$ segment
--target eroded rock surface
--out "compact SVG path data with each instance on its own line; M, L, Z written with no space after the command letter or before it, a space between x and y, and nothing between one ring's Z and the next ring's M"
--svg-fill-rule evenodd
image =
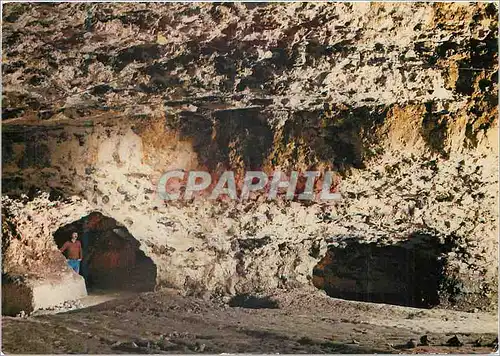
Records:
M325 280L313 280L313 269L325 254L348 239L385 246L405 243L413 236L425 234L439 250L439 304L464 310L496 306L498 233L497 7L493 4L311 4L97 4L9 4L4 7L3 65L2 192L9 197L5 221L16 234L6 235L6 270L33 270L28 263L46 263L37 254L56 250L51 236L59 227L97 210L125 225L157 267L157 285L180 288L194 294L239 294L316 285L325 288ZM270 202L260 195L247 202L179 202L165 204L154 194L159 177L168 169L242 170L306 170L310 168L340 171L342 202L306 204L279 200ZM36 196L38 191L50 193L50 198ZM51 201L33 211L40 200ZM18 239L28 246L17 249ZM30 250L36 255L21 260ZM65 202L76 195L80 201Z

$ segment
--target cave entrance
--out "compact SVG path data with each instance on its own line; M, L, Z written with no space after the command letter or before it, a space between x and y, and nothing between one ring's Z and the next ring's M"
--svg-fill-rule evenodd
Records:
M339 246L329 246L326 254L313 269L313 283L317 288L322 289L331 297L351 300L383 303L423 308L432 308L440 303L439 291L444 269L443 246L436 243L436 238L426 235L416 235L403 242L391 245L382 245L375 243L362 243L357 240L346 240Z
M140 243L130 234L126 228L115 220L100 213L94 212L74 222L61 227L54 234L54 239L59 249L69 240L72 232L77 232L83 249L83 259L80 266L80 273L85 279L89 291L105 290L142 292L153 290L156 284L156 267L152 260L139 249Z

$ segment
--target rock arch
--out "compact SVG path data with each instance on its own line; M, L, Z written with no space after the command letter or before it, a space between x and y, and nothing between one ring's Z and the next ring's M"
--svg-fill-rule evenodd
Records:
M152 260L140 249L140 242L121 224L114 219L95 211L71 223L61 226L54 234L55 243L60 247L68 240L72 232L77 232L84 248L84 256L80 272L86 280L88 289L109 289L139 291L152 291L156 284L156 267Z

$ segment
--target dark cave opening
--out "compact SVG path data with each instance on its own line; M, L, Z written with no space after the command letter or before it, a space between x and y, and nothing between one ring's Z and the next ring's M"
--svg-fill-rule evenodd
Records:
M110 290L117 291L121 290L141 292L154 290L156 283L156 267L152 260L139 249L140 243L130 234L126 228L113 219L98 212L94 212L72 223L63 226L54 233L54 239L59 249L69 240L72 233L78 232L78 240L82 243L83 257L80 267L80 273L85 279L89 291L96 290Z
M317 288L322 289L331 297L351 300L390 304L422 308L430 308L440 304L440 287L443 280L444 261L443 257L444 247L436 243L432 236L416 234L409 239L392 245L382 245L375 243L362 243L355 239L345 240L343 246L329 246L327 253L313 269L313 283Z

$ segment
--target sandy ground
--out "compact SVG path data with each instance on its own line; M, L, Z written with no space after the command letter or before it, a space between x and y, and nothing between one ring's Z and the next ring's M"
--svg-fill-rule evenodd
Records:
M498 332L497 315L482 313L467 313L436 309L426 310L379 304L354 302L330 298L320 292L301 291L283 292L266 297L242 297L229 300L206 300L184 296L173 290L163 290L158 292L123 296L115 293L92 295L80 301L84 308L63 313L32 316L25 318L3 317L2 330L3 352L8 353L171 353L239 353L243 352L262 353L492 353L495 349L493 344ZM429 346L409 347L408 342L413 338L418 345L420 338L425 335L429 338ZM463 346L446 346L448 340L456 335Z
M57 314L70 311L77 309L81 309L88 308L92 306L101 304L112 300L119 299L124 299L130 297L135 296L139 293L131 292L119 291L91 290L87 296L77 300L69 301L57 306L47 309L40 309L35 311L30 314L30 316L35 316Z

